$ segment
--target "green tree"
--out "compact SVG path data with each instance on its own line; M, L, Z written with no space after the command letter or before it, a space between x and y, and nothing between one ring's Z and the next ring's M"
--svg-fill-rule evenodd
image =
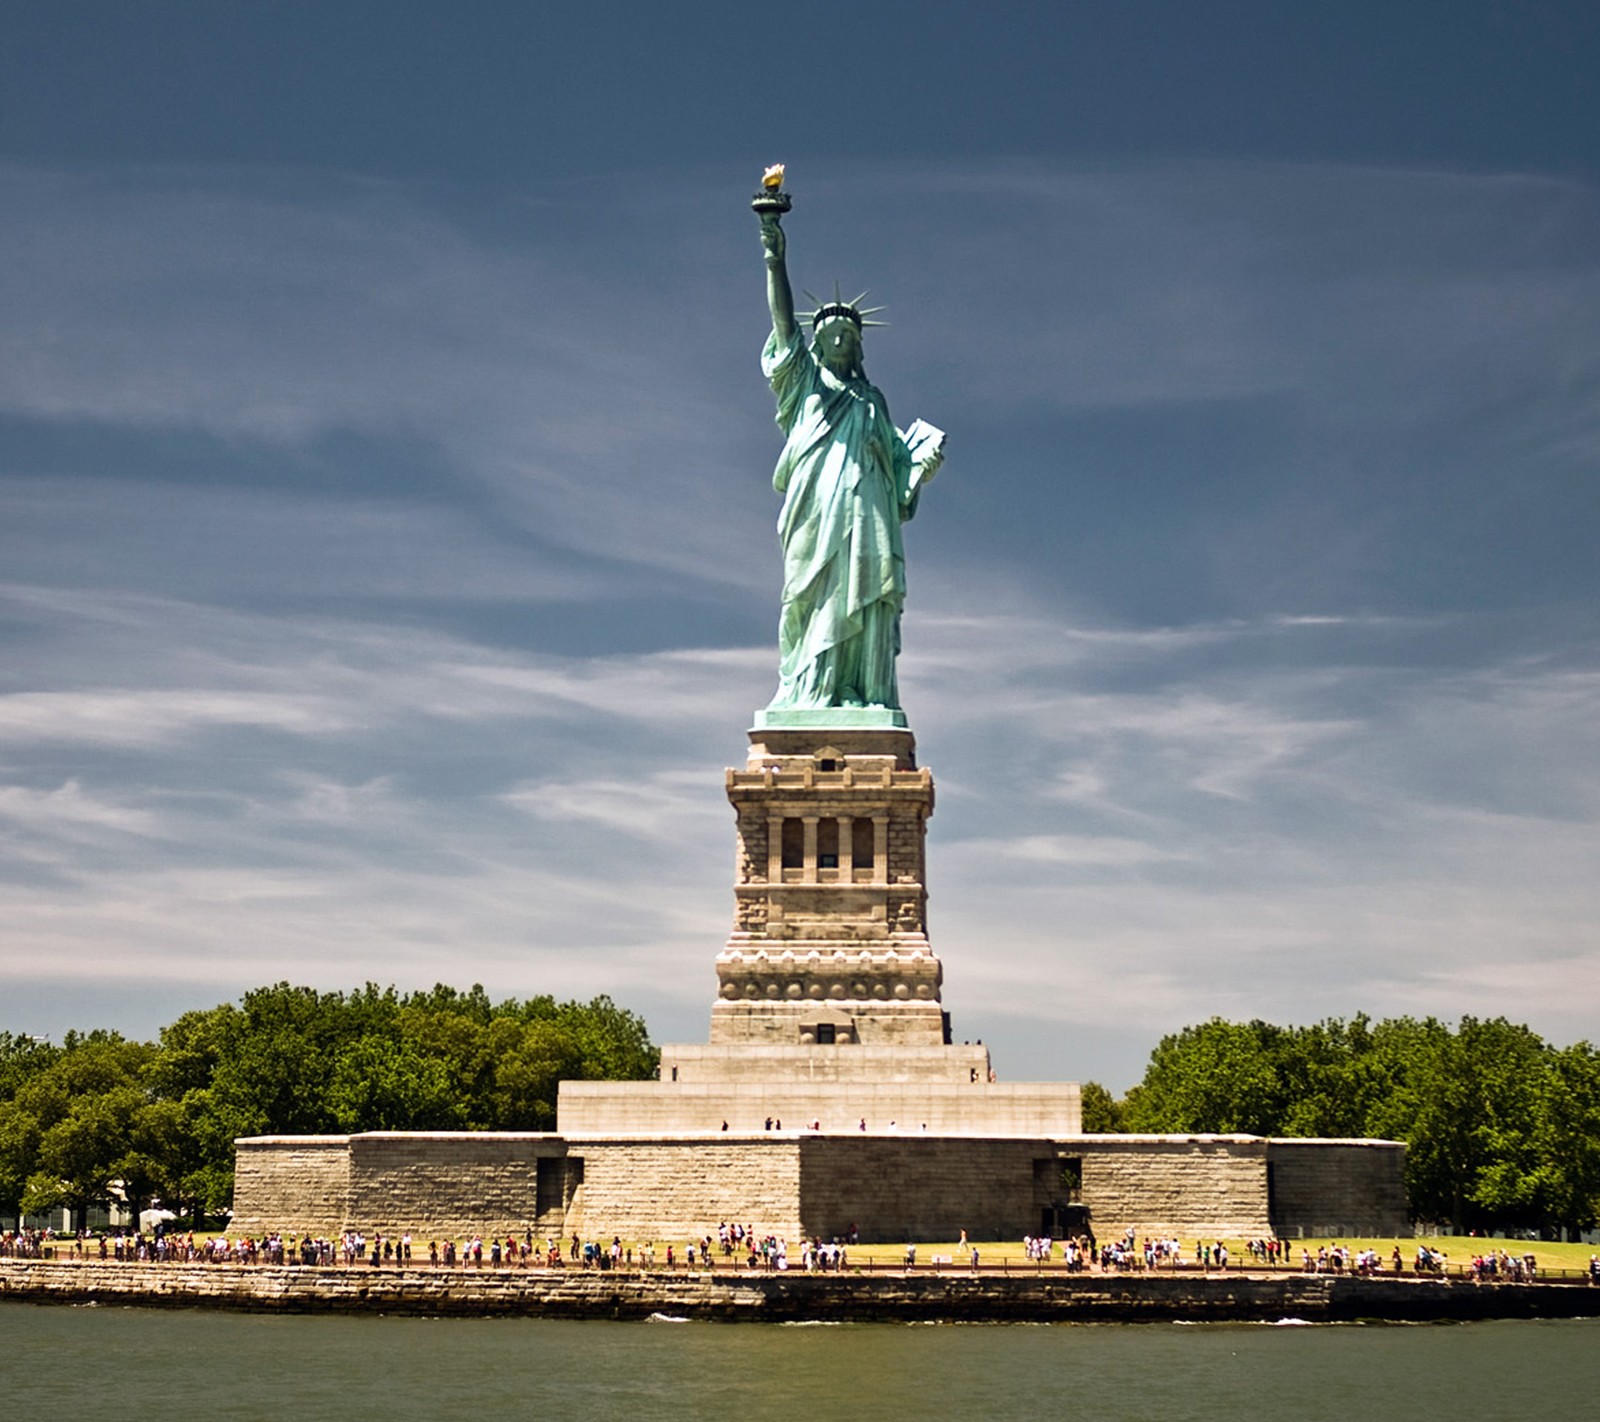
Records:
M0 1102L0 1211L11 1213L19 1211L30 1179L38 1170L38 1149L42 1132L37 1114L13 1099Z
M609 996L600 995L585 1003L573 1001L556 1004L551 1020L570 1034L581 1056L581 1079L600 1080L646 1079L654 1076L659 1065L659 1051L651 1044L644 1020L630 1011L618 1007Z
M1548 1048L1535 1032L1501 1018L1484 1021L1465 1016L1455 1031L1437 1020L1401 1018L1380 1023L1374 1033L1374 1046L1390 1088L1369 1114L1369 1134L1404 1140L1408 1144L1406 1173L1412 1211L1420 1218L1447 1220L1455 1231L1498 1223L1526 1223L1539 1214L1534 1128L1548 1068Z
M0 1103L12 1100L24 1085L58 1058L61 1050L39 1037L0 1031Z
M410 1039L380 1032L369 1032L345 1042L337 1050L325 1090L328 1113L339 1131L349 1133L371 1130L425 1130L460 1129L463 1124L448 1062L421 1050Z
M1588 1044L1556 1054L1531 1028L1504 1020L1464 1017L1454 1030L1435 1019L1397 1018L1378 1023L1360 1015L1347 1022L1333 1018L1308 1027L1279 1028L1259 1021L1240 1024L1214 1019L1163 1039L1154 1052L1144 1078L1123 1102L1124 1123L1132 1130L1180 1133L1212 1132L1399 1139L1407 1143L1407 1184L1413 1211L1418 1217L1449 1221L1453 1229L1531 1225L1572 1227L1594 1216L1600 1176L1600 1079Z
M1364 1014L1350 1020L1328 1019L1311 1026L1282 1028L1276 1038L1275 1060L1281 1104L1276 1133L1285 1136L1335 1138L1368 1136L1368 1116L1387 1091L1387 1080L1373 1052L1371 1022Z
M564 1079L642 1078L654 1074L658 1058L642 1019L605 998L565 1003L548 996L492 1003L480 984L464 992L443 985L407 996L369 982L347 995L281 983L247 992L241 1002L184 1014L162 1031L159 1044L130 1043L111 1033L71 1034L60 1048L0 1033L0 1207L37 1209L64 1203L78 1209L106 1200L115 1180L136 1208L157 1194L170 1207L218 1211L231 1197L235 1139L252 1135L455 1129L540 1130L553 1126L558 1083Z
M1087 1134L1103 1134L1121 1132L1124 1128L1124 1108L1104 1085L1095 1081L1085 1081L1081 1086L1082 1131Z
M231 1201L235 1135L247 1133L217 1095L212 1082L243 1027L241 1013L232 1003L185 1013L161 1031L159 1049L148 1074L160 1110L152 1114L149 1130L160 1143L163 1177L159 1193L164 1204L176 1214L202 1215L220 1213Z
M1600 1051L1585 1041L1551 1053L1536 1125L1540 1199L1548 1225L1576 1241L1581 1231L1593 1228L1600 1218Z
M1144 1078L1126 1100L1126 1129L1136 1132L1163 1133L1222 1133L1277 1134L1283 1112L1276 1057L1280 1029L1259 1021L1239 1025L1217 1018L1163 1038L1152 1054Z
M19 1211L29 1177L38 1170L37 1154L41 1131L37 1113L27 1105L19 1104L16 1098L34 1079L57 1060L61 1050L36 1037L0 1031L0 1213Z
M557 1087L562 1079L582 1079L588 1065L581 1043L569 1027L552 1021L519 1022L512 1018L500 1018L491 1024L487 1044L491 1052L480 1109L492 1130L547 1130L555 1126Z
M28 1213L63 1205L79 1212L110 1201L112 1181L124 1181L136 1205L148 1183L147 1160L139 1145L140 1117L151 1101L143 1076L154 1050L147 1044L130 1042L113 1033L95 1032L85 1035L69 1034L58 1054L19 1088L0 1123L0 1152L8 1157L4 1169L10 1185L25 1170L17 1205Z

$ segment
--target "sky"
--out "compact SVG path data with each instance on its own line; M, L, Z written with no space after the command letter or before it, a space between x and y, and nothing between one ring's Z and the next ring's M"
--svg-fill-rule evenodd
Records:
M645 1015L655 1041L703 1041L732 910L733 822L721 782L776 683L778 433L757 358L768 324L752 194L764 164L788 164L790 267L798 288L870 290L889 325L868 333L866 365L902 426L921 416L949 432L946 463L910 525L901 695L939 796L929 833L929 920L957 1040L983 1038L1002 1078L1135 1082L1159 1037L1215 1015L1295 1024L1348 1015L1509 1016L1564 1044L1600 1033L1600 124L1600 10L1588 3L1041 3L587 4L21 0L0 31L0 1028L49 1036L97 1025L148 1038L178 1015L280 980L328 988L483 984L493 996L612 997Z

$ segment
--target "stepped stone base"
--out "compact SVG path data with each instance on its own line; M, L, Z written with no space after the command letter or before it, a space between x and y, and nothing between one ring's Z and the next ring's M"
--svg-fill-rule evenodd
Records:
M560 1110L564 1134L594 1136L663 1132L716 1133L725 1124L734 1131L760 1130L769 1119L792 1130L816 1125L821 1131L958 1137L1066 1135L1076 1132L1082 1116L1077 1084L963 1084L882 1080L802 1082L771 1077L724 1083L561 1083Z
M789 1128L966 1137L1069 1136L1081 1130L1081 1090L1076 1083L997 1083L991 1080L989 1051L981 1045L768 1045L712 1043L664 1045L658 1082L567 1081L559 1084L558 1121L563 1133L593 1136L669 1132L693 1134L764 1129L787 1124Z
M957 1046L875 1046L871 1045L809 1046L738 1044L667 1044L661 1048L660 1081L728 1085L756 1080L783 1079L811 1083L836 1082L983 1084L990 1079L990 1056L985 1046L965 1044Z

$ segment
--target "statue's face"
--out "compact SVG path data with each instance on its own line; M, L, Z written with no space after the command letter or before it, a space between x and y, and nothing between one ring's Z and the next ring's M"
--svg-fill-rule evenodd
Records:
M845 318L837 318L823 323L815 333L814 344L820 359L837 375L847 375L860 368L862 349L860 333L853 322Z

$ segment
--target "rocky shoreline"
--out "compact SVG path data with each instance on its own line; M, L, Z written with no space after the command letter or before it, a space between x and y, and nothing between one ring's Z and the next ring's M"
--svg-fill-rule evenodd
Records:
M1581 1283L1474 1284L1433 1279L1238 1273L1219 1275L880 1272L842 1275L727 1271L704 1273L391 1267L383 1268L205 1264L160 1264L0 1259L0 1299L84 1306L211 1307L260 1312L646 1319L656 1316L716 1321L1093 1322L1460 1321L1515 1318L1564 1318L1600 1315L1600 1290Z

